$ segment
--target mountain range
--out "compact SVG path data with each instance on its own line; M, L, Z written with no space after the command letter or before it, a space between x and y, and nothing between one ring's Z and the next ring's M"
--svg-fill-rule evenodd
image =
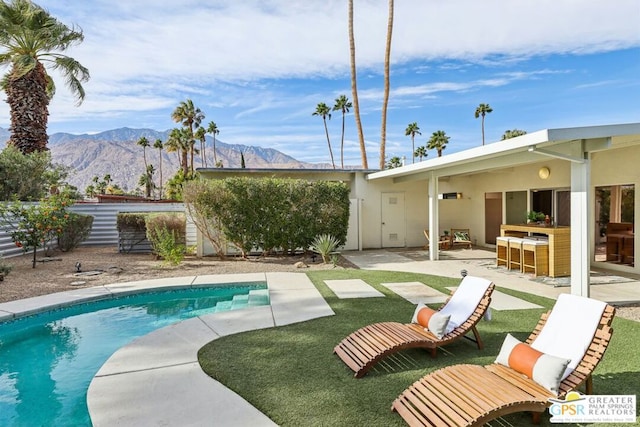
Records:
M48 144L54 163L64 165L70 168L70 175L67 181L78 188L82 192L91 183L94 175L101 179L109 173L114 183L118 185L125 191L132 192L140 187L137 182L145 170L143 148L136 143L142 137L146 137L151 145L146 150L147 164L153 164L156 171L154 181L159 183L160 154L162 158L162 173L164 183L179 169L178 153L155 149L151 146L158 138L166 143L170 130L161 132L150 129L135 129L123 127L94 134L77 135L66 133L50 134ZM314 164L299 161L275 149L225 143L216 138L216 158L227 168L241 168L241 153L243 153L246 168L304 169L311 168L329 168L329 164ZM213 139L207 135L205 147L206 167L214 167ZM4 147L11 133L6 129L0 128L0 147ZM194 159L194 168L205 167L202 156L196 155ZM195 146L199 150L199 142Z

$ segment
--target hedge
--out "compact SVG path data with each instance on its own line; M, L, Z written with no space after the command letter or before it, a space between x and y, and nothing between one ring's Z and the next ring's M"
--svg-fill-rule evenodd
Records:
M236 177L219 180L197 180L185 184L184 200L196 225L205 236L211 235L211 228L218 229L220 233L214 233L216 239L225 239L239 248L244 255L254 250L260 249L265 252L278 252L291 253L309 248L315 237L322 234L329 234L335 237L341 245L345 243L348 228L349 210L349 187L342 182L310 181L297 179ZM222 251L224 246L221 241L212 241L213 247Z

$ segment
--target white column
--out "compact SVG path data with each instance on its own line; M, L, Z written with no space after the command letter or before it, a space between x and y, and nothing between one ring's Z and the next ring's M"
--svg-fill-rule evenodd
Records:
M428 205L430 242L429 243L429 260L434 261L439 259L439 224L438 201L438 178L432 171L428 183Z
M590 160L588 154L584 150L584 141L577 141L573 150L575 157L584 159L583 163L571 162L571 294L589 297L590 271L589 247L590 201Z

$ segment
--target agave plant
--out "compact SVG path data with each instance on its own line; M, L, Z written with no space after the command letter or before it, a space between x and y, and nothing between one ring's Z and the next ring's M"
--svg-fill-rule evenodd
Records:
M311 244L311 249L315 252L319 253L322 258L324 263L326 264L330 258L330 255L336 250L340 243L337 238L329 234L320 234L314 239Z

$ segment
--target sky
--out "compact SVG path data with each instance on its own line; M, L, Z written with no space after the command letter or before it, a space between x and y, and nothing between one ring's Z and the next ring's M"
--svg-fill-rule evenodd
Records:
M85 40L65 52L90 70L91 80L83 85L87 96L79 107L57 71L49 71L58 87L50 106L49 132L94 133L121 127L146 128L162 131L176 127L170 114L180 102L190 98L205 114L205 125L214 120L220 131L218 139L227 143L273 148L304 162L330 162L322 118L312 115L320 101L332 107L342 93L352 100L349 63L348 12L346 0L179 0L35 0L63 23L80 27ZM541 129L640 122L640 3L636 0L481 0L400 0L395 2L387 128L386 157L404 157L411 163L412 141L405 133L408 124L416 121L422 135L416 135L415 147L423 146L434 131L444 130L450 139L444 155L482 145L481 121L473 116L480 103L489 104L494 111L485 117L485 144L498 143L506 130L517 129L533 132ZM388 3L384 0L353 0L358 93L369 167L378 168ZM362 165L353 109L345 116L344 165ZM328 125L335 161L340 167L341 111L334 111ZM0 127L9 128L9 108L6 102L0 103Z

